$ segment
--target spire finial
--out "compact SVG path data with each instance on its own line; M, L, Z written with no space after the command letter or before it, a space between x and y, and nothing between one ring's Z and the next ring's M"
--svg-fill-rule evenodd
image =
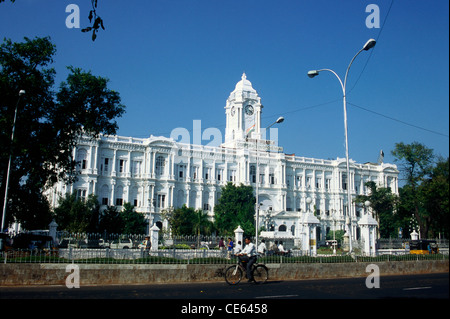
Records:
M246 77L246 74L245 71L242 75L242 80L244 80L248 77Z

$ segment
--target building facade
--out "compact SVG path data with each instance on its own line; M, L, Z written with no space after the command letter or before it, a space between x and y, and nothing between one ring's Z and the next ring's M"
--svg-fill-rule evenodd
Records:
M165 209L186 206L205 210L213 219L215 207L221 195L221 189L228 182L253 186L259 205L259 224L274 236L286 238L295 237L298 220L308 211L313 212L320 222L317 228L317 240L323 241L328 230L344 229L346 210L347 187L349 187L353 198L361 194L368 194L364 183L371 181L382 187L390 187L394 193L398 193L398 171L395 165L382 163L371 163L361 164L350 161L350 176L347 176L345 158L333 160L314 159L285 154L273 138L269 140L264 139L265 130L261 128L262 100L244 74L226 101L225 109L226 121L225 138L222 144L215 146L206 146L177 142L172 138L151 136L147 138L139 138L115 136L101 136L96 139L81 137L72 154L79 164L80 173L76 182L69 185L58 183L48 195L52 204L57 205L58 199L66 193L76 193L81 199L95 193L102 205L122 206L126 201L134 205L136 211L145 214L150 224L165 225L160 213ZM364 209L353 204L349 213L352 228L351 233L354 239L358 239L360 230L358 224L364 213Z

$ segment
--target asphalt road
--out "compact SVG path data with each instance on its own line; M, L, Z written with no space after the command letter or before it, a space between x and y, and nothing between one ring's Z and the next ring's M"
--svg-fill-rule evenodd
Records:
M295 313L304 314L314 308L314 313L325 315L340 314L372 314L385 315L391 318L403 316L407 313L414 317L434 313L448 306L449 292L449 273L435 274L392 276L381 276L379 288L366 288L366 277L325 280L269 281L265 284L257 285L244 282L232 287L224 282L138 285L85 286L70 289L65 286L0 287L0 298L2 307L2 314L13 315L19 313L25 317L32 316L38 313L57 313L62 316L72 315L92 317L98 315L103 317L142 316L150 315L154 312L165 318L207 317L212 318L253 317L276 318L283 314Z
M435 274L392 276L380 276L379 288L366 288L366 277L322 280L276 281L269 281L265 284L256 285L251 283L242 282L235 286L230 286L224 282L138 285L84 286L70 289L64 286L38 286L16 287L0 287L0 299L129 299L230 299L234 300L247 299L263 300L274 299L379 299L406 298L426 298L449 299L449 273Z

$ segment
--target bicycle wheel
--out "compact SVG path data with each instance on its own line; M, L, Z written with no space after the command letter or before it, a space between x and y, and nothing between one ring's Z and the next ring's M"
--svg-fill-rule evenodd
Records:
M225 272L225 278L226 282L230 285L235 285L239 283L242 279L243 275L242 269L238 266L237 265L233 265L233 266L228 267Z
M257 265L253 270L253 276L256 283L258 283L265 284L268 279L268 270L266 266L262 265Z

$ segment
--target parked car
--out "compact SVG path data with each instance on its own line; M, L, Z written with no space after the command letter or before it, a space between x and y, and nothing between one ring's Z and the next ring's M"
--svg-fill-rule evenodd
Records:
M110 245L110 248L117 249L130 249L134 247L133 242L131 239L114 239Z
M75 238L63 238L59 244L58 247L61 248L81 248L81 247L86 245L86 243L83 244L83 241Z
M111 244L107 241L101 238L100 237L98 244L100 248L110 248L110 246Z

